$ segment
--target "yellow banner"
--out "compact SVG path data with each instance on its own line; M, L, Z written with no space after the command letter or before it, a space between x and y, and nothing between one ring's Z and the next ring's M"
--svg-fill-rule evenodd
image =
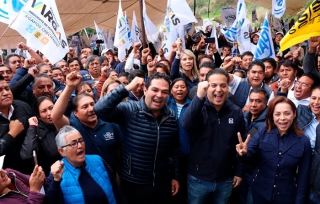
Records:
M298 20L295 24L284 37L280 42L280 51L286 50L294 45L302 42L312 37L316 36L320 36L320 0L316 0L312 2L312 3Z

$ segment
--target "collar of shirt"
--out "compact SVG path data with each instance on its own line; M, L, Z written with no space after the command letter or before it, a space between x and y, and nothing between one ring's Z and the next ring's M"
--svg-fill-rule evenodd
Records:
M5 118L9 120L10 120L13 114L14 109L15 108L11 105L9 109L8 119L4 114L5 113L0 112L0 115Z

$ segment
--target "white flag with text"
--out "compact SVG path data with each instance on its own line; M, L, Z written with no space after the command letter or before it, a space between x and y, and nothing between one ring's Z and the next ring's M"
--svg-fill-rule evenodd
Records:
M59 61L66 55L69 50L66 37L55 1L51 0L29 0L25 5L20 11L16 19L12 23L10 27L15 30L19 32L27 41L27 45L37 49L45 55L50 61L53 64Z
M285 13L286 7L286 0L272 0L272 13L276 18L280 19L283 15Z

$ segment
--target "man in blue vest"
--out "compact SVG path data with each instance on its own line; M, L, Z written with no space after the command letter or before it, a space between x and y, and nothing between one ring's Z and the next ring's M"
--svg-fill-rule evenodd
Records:
M241 78L233 74L229 74L230 78L229 86L230 90L230 92L234 95L237 100L239 107L243 109L243 111L244 111L248 110L249 106L247 106L249 102L249 93L252 88L263 88L268 93L269 97L269 102L274 96L272 90L268 85L263 82L263 80L265 76L265 66L262 62L258 61L254 61L249 64L247 75L247 78Z

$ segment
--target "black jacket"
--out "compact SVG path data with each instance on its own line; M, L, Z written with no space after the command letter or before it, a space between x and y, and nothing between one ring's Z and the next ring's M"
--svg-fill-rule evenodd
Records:
M228 179L234 176L242 177L244 166L241 160L237 160L235 147L238 142L237 132L240 132L244 138L246 132L243 114L240 108L227 99L218 113L209 101L207 97L203 100L196 96L187 109L182 120L182 127L190 132L191 144L189 156L189 174L203 180L214 182Z
M33 158L33 150L36 150L38 159L38 163L43 169L46 175L49 176L50 170L51 165L57 161L62 159L62 156L58 152L55 140L56 135L57 131L54 125L45 123L38 119L39 123L37 128L29 128L21 149L20 154L22 159L28 159Z
M3 169L7 168L11 168L26 174L30 174L33 170L33 162L29 160L23 161L20 157L20 150L23 142L26 135L27 130L29 126L28 119L32 116L30 107L25 103L21 101L17 100L13 100L12 106L14 107L13 113L9 122L9 120L0 115L0 155L6 155L3 167ZM8 134L9 130L9 125L10 121L18 119L23 125L25 129L15 138Z
M114 90L102 99L97 102L94 108L97 115L103 120L119 124L123 137L121 142L122 156L122 178L130 182L141 184L151 184L155 185L159 182L170 179L178 179L179 173L179 163L180 149L178 129L178 122L174 113L165 105L160 116L156 119L146 105L143 97L138 101L121 102L123 98L127 97L129 92L121 85Z

